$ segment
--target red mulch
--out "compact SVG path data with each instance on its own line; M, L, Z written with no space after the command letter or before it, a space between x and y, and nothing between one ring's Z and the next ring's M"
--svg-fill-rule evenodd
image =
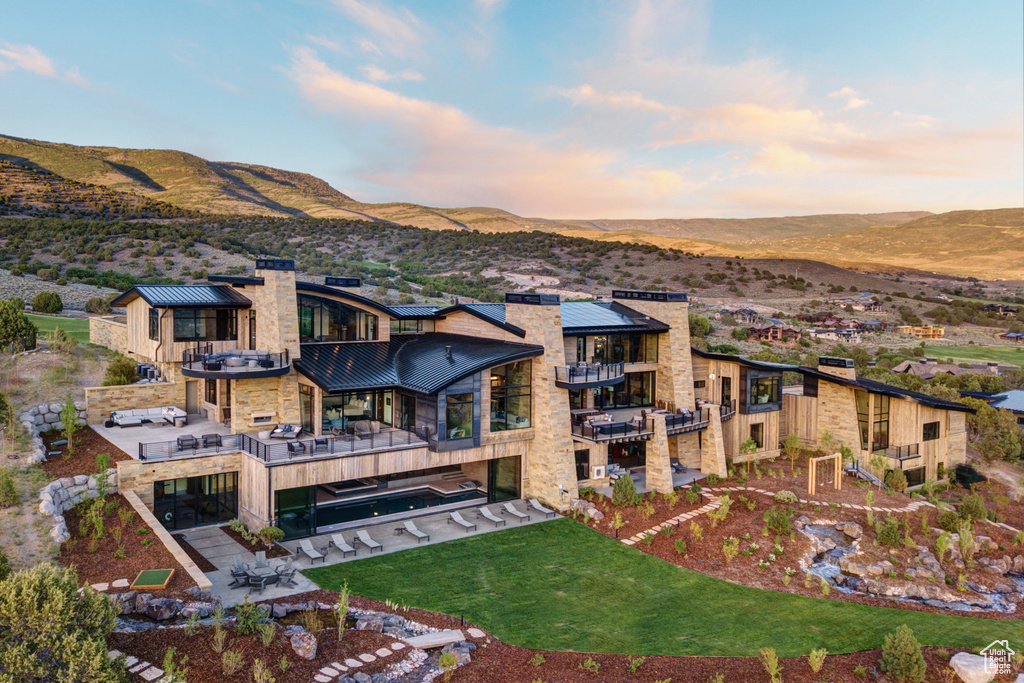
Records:
M761 568L757 562L767 559L777 536L774 532L764 535L764 513L771 507L783 507L761 492L729 492L732 503L728 518L713 528L706 514L685 521L669 535L656 534L650 544L642 541L632 546L641 551L690 569L750 587L822 597L820 579L814 578L808 587L797 561L811 550L811 539L798 531L779 539L785 550L769 568ZM654 507L654 513L644 520L643 507L617 509L608 498L589 497L606 516L600 523L590 523L591 527L613 538L617 535L610 524L617 511L627 523L618 533L619 538L631 537L685 512L700 508L708 499L703 497L693 505L686 502L684 490L680 490L678 502L671 508L662 495L646 494L643 499ZM865 533L857 561L864 563L891 560L902 577L902 567L915 567L917 552L902 547L892 548L877 545L875 531L867 522L867 512L846 508L803 504L795 506L798 516L805 515L811 520L852 521L861 525ZM770 491L789 490L806 499L806 467L803 475L790 476L790 463L781 459L773 463L758 464L763 476L759 479L752 473L748 486ZM827 598L870 605L947 614L955 612L914 602L849 594L833 588ZM927 506L913 513L895 513L904 521L916 543L934 549L936 536L922 531L921 516L927 516L929 529L936 526L936 510ZM827 503L835 500L864 505L868 491L846 477L841 491L820 486L813 499ZM1007 549L978 555L999 556L1020 552L1012 543L1012 534L994 525L977 525L976 534L988 536ZM889 495L872 488L873 506L903 508L914 499L901 495ZM968 580L990 587L1007 580L985 570L981 564L966 572ZM728 536L740 539L740 552L729 564L725 560L721 545ZM992 619L1020 619L1020 608L1014 613L972 611L970 617ZM948 577L957 577L960 572L947 557L942 566ZM698 540L690 529L692 521L700 525L702 537ZM686 542L685 556L676 551L675 542L680 539ZM787 566L796 570L787 586L783 581ZM715 486L737 486L736 480L726 480ZM955 595L955 586L940 586ZM889 513L875 512L876 521ZM1012 503L1005 509L1024 507ZM747 502L753 502L753 510L748 509ZM741 551L751 549L749 557ZM746 472L742 465L738 473ZM758 550L749 548L756 543Z
M109 583L122 578L134 581L140 571L150 569L167 569L172 568L176 570L166 590L152 592L160 597L180 597L186 589L196 585L193 580L120 494L111 494L105 500L107 507L104 517L104 538L97 541L96 548L90 553L91 538L83 537L80 521L91 501L79 505L64 514L71 540L62 544L58 560L63 565L76 567L82 584ZM114 557L118 544L114 538L115 530L125 526L121 536L125 556L121 558ZM118 515L122 511L131 511L132 515L126 527ZM135 534L137 529L147 529L145 534ZM113 500L119 502L116 509L112 507ZM92 532L91 528L86 531L86 536Z
M253 543L251 543L227 525L225 525L219 528L241 545L247 550L253 553L265 550L267 558L277 558L292 555L287 549L276 543L268 548L263 542L258 539Z
M79 475L91 475L97 472L96 456L102 453L108 454L112 465L117 462L131 459L129 455L88 427L83 427L76 432L72 441L74 448L71 456L67 456L67 445L52 447L53 442L64 438L63 433L55 430L41 434L47 452L58 450L63 453L59 456L51 456L41 464L42 469L54 479Z

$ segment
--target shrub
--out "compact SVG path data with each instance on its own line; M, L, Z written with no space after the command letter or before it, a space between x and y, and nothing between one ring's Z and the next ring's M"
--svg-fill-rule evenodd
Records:
M959 515L954 510L941 510L937 516L937 525L942 529L951 533L955 533L959 525L960 519Z
M818 649L813 649L808 656L809 665L813 673L819 673L825 661L827 654L827 650L823 648Z
M681 539L677 539L674 544L676 552L680 555L685 555L687 551L687 544L685 540Z
M274 526L269 526L262 529L258 532L258 534L261 540L269 547L283 540L285 535L282 529Z
M459 663L459 657L452 652L444 652L438 657L437 664L439 668L444 674L444 680L446 681L450 680L453 672Z
M760 652L760 660L766 672L769 676L772 683L782 683L782 670L776 652L773 648L762 648Z
M581 669L588 670L594 673L598 673L600 669L600 664L594 660L590 657L589 657L581 663L579 667Z
M628 660L627 671L631 674L636 673L637 671L646 659L643 655L639 657L629 657Z
M17 504L19 500L14 481L12 475L7 467L0 467L0 508L4 508L13 506Z
M634 507L640 503L641 498L636 489L635 484L630 475L623 475L618 478L613 485L612 504L618 507Z
M723 540L723 553L726 563L730 563L734 559L738 552L739 548L739 540L733 537L729 537Z
M984 500L980 494L972 493L964 497L959 508L959 516L965 520L980 521L987 518L987 512L985 506Z
M12 574L4 581L0 596L0 643L0 670L5 680L16 681L71 680L110 683L121 680L118 664L107 656L106 640L116 627L117 608L106 596L87 589L80 593L77 572L72 568L59 568L47 563Z
M792 528L792 524L786 509L773 507L764 513L764 521L768 528L778 534L789 534Z
M881 665L881 669L898 680L903 681L921 682L925 680L926 664L919 644L911 629L904 623L894 633L885 635Z
M227 676L232 676L241 670L243 663L242 655L238 652L231 650L223 652L222 657L222 665L223 673Z
M28 318L24 312L24 303L19 300L8 299L0 302L0 345L5 346L11 344L22 345L26 349L35 347L35 340L39 330Z
M111 313L112 309L109 302L104 297L92 297L85 303L85 310L91 313L103 315Z
M784 504L797 504L799 499L796 494L787 490L780 490L775 494L774 499L777 503Z
M902 543L901 525L899 518L893 516L889 516L882 520L877 520L876 527L877 540L879 544L894 547L899 547Z
M235 611L235 631L240 635L248 635L256 633L259 628L263 613L257 605L248 601L248 595L246 595L242 603L236 606Z
M894 470L890 470L886 475L884 481L887 486L898 493L904 493L909 485L905 474L902 470L896 469Z
M115 354L108 364L106 369L104 378L102 382L103 386L115 386L128 385L134 383L136 376L136 361L120 354Z
M35 312L50 314L56 314L63 311L64 306L60 296L54 292L44 291L36 295L32 301L32 307Z

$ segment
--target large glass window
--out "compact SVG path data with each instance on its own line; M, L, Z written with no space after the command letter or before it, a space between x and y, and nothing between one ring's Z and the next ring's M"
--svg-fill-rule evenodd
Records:
M340 394L322 396L322 429L324 433L331 432L337 433L347 431L349 427L355 428L358 422L380 422L391 425L391 391L370 391L368 392L348 392ZM357 425L363 429L368 427L372 430L375 426L371 425Z
M150 308L149 311L148 329L149 335L149 339L154 340L159 340L160 324L160 318L158 309Z
M455 439L471 437L474 435L473 424L473 393L459 393L457 394L448 394L446 404L446 433L447 439Z
M922 485L925 481L925 467L920 467L909 469L904 471L908 483L908 487L913 487Z
M216 405L217 401L217 388L216 384L217 380L207 378L205 381L205 402Z
M869 420L870 416L869 405L869 393L861 390L855 390L855 396L858 420L858 426L860 437L860 444L861 450L868 450L870 438L869 440L870 425Z
M490 385L491 389L491 431L500 431L531 427L531 376L532 364L530 360L524 360L491 369Z
M175 342L237 340L237 316L235 310L227 309L175 309L173 314L174 338Z
M337 301L308 295L299 295L298 300L300 335L300 342L374 340L378 339L378 316Z
M624 382L618 385L594 389L595 407L604 408L643 407L654 405L655 372L643 372L641 373L626 373Z
M154 483L154 514L167 529L182 529L201 525L227 522L237 516L237 472L167 480Z
M642 363L657 362L657 335L637 333L625 334L598 335L594 337L594 362L604 364L623 362L628 363Z
M874 451L883 450L889 447L889 397L877 394L873 396L874 404L874 409L873 442L872 447Z
M749 405L759 405L771 403L776 403L781 401L780 387L780 376L753 377L750 383Z
M433 332L435 328L435 321L419 319L415 320L398 320L392 319L390 322L390 330L391 334L411 334L429 332Z
M925 441L937 440L940 435L940 422L935 421L933 422L925 423L923 426L923 433L922 440Z
M762 449L764 446L764 423L755 423L750 425L750 437L757 445L758 449Z
M313 415L314 407L314 387L300 383L299 387L300 405L300 418L303 429L309 433L314 433Z

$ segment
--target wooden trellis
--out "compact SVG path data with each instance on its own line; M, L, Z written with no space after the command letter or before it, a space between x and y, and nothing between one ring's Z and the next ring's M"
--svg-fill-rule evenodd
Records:
M831 460L833 465L834 481L834 488L841 491L842 477L842 456L840 452L833 454L809 459L808 478L808 494L813 496L816 492L818 475L818 465L823 462Z

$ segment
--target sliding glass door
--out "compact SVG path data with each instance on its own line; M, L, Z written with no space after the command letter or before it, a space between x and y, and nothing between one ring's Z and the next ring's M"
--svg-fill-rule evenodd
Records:
M237 516L237 472L167 480L154 483L154 514L167 529L184 529L203 525L223 523L229 521Z

